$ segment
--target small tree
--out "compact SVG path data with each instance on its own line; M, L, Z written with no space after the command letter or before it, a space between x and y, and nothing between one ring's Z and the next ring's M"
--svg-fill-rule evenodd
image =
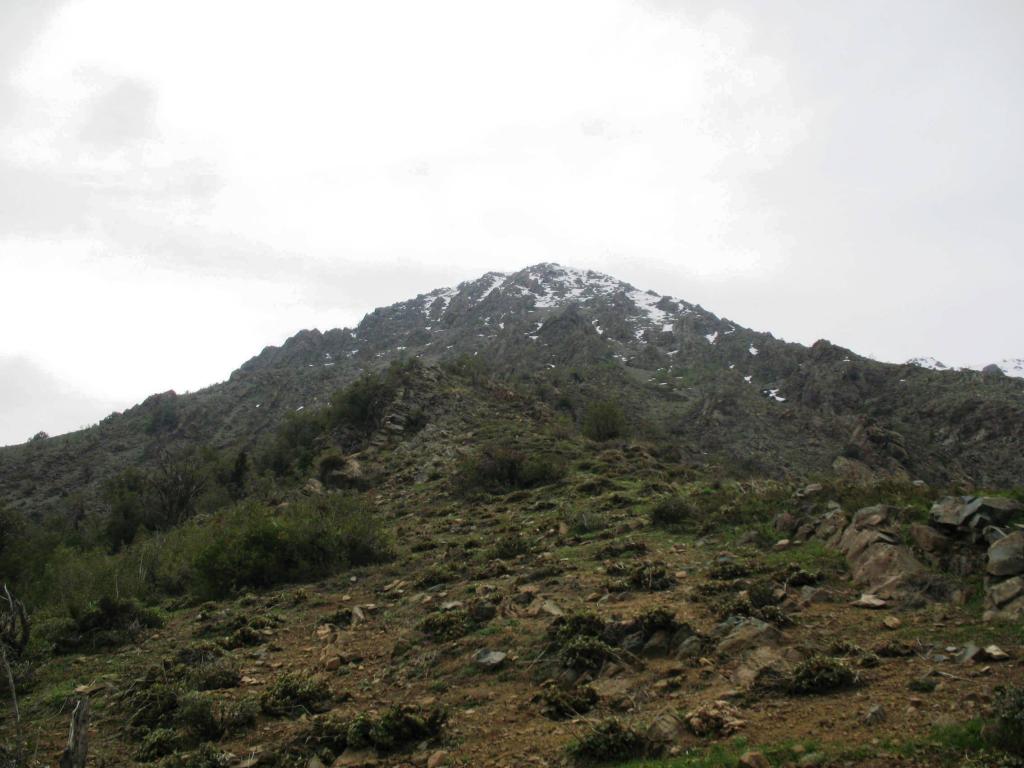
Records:
M174 456L164 450L159 456L156 469L150 480L152 491L155 497L157 518L155 528L165 528L175 526L184 522L195 514L196 503L207 484L207 475L203 472L200 460L193 454Z

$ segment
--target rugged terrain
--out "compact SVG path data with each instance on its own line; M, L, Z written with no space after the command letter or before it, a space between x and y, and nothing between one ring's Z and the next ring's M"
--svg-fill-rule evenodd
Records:
M0 567L28 608L32 639L22 647L0 617L21 719L2 709L0 762L56 766L73 706L90 703L90 764L186 766L500 766L593 764L671 766L1011 766L1022 755L1024 712L1024 517L1020 445L1024 420L1024 383L999 375L879 364L822 341L808 349L744 329L684 302L639 292L604 276L542 265L512 276L492 276L375 312L353 330L303 333L244 364L228 381L192 395L160 395L89 430L0 452L4 513L0 520ZM166 490L184 486L195 493L168 506Z
M0 502L34 515L53 510L74 493L90 495L101 481L129 466L152 462L160 447L177 446L251 447L267 436L291 412L324 404L334 390L394 360L417 358L430 362L467 360L520 391L578 418L584 405L596 397L613 397L623 405L637 433L672 441L694 461L709 456L763 477L790 478L830 471L852 478L885 474L967 486L1012 486L1024 477L1024 381L993 371L935 371L918 364L895 365L875 362L823 340L809 348L745 328L684 301L642 290L599 273L542 264L508 275L492 273L454 288L437 290L368 314L355 329L301 331L280 347L269 347L235 371L228 381L191 394L162 393L87 430L0 450Z

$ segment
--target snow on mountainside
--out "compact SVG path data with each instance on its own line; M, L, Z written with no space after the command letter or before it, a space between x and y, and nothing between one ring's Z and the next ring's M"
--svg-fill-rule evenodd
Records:
M975 365L958 368L948 366L933 357L919 357L908 360L907 364L938 371L973 370L983 370L987 365ZM1018 378L1024 378L1024 358L1006 358L993 364L1007 376Z
M532 300L533 309L559 308L572 303L586 303L601 297L609 297L617 293L623 294L635 305L636 311L634 317L637 322L670 331L673 317L665 303L682 305L676 316L694 313L695 307L651 291L640 291L629 284L602 273L591 270L582 270L547 262L515 273L491 272L476 280L463 282L456 287L441 288L419 297L415 301L421 301L424 314L430 317L439 309L442 314L456 297L464 297L468 303L479 303L496 292L509 296Z

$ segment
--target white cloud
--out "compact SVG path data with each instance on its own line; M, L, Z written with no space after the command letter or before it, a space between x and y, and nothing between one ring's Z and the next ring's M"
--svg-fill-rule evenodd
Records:
M717 16L701 27L666 20L623 0L498 5L475 2L333 4L223 3L142 4L128 0L83 0L64 9L17 74L16 82L33 100L8 145L42 167L108 172L97 184L116 183L119 171L137 179L161 174L181 163L206 162L219 182L209 209L197 214L171 209L182 225L235 235L308 258L391 259L438 252L460 264L520 258L527 248L531 259L587 260L600 251L629 251L705 273L778 266L780 254L766 241L756 251L730 241L736 213L726 177L770 167L801 135L804 117L789 100L779 63L748 53L750 33L736 17ZM154 140L115 161L71 140L89 127L96 101L105 97L98 73L154 89Z
M474 0L381 0L366 3L94 0L0 5L0 322L0 354L23 354L84 392L139 399L154 390L194 388L221 378L248 356L302 327L351 324L370 308L493 270L551 260L600 269L644 287L678 295L754 327L808 343L821 335L888 360L931 354L954 365L1021 354L1014 307L1023 291L1020 181L1024 166L1020 4L890 3L621 0L485 3Z

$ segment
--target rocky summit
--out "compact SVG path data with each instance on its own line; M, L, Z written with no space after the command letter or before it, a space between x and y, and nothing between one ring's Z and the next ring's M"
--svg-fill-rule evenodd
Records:
M1024 757L1024 381L1000 371L945 370L921 360L899 366L877 362L823 340L807 348L742 326L698 306L593 272L543 263L511 274L493 274L371 312L354 329L306 330L242 364L228 380L192 394L161 393L88 429L0 450L0 694L0 765L261 766L511 766L640 765L662 768L729 766L1013 766Z

